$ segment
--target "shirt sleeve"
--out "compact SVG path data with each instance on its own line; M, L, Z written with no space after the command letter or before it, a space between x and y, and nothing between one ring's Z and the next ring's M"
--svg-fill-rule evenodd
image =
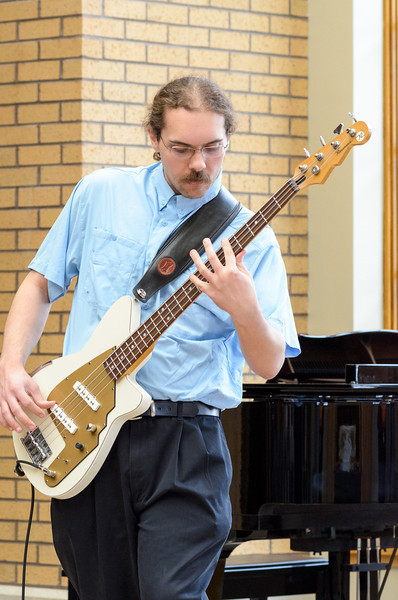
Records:
M83 204L81 200L81 181L74 190L70 198L45 238L34 258L29 265L30 269L41 273L48 281L48 291L50 302L53 302L64 295L68 289L73 278L79 274L80 263L84 238L84 215Z

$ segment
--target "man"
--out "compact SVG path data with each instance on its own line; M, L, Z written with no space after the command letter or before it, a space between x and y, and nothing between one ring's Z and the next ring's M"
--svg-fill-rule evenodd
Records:
M271 229L267 227L236 259L227 238L246 222L251 212L243 208L223 234L222 244L227 261L222 266L209 239L204 240L205 251L214 271L208 270L196 250L190 251L194 263L189 276L202 294L160 338L149 361L138 371L137 382L155 399L178 407L175 417L148 417L126 422L101 469L91 484L72 499L52 501L53 540L63 566L81 600L202 600L230 526L229 487L232 469L217 410L235 407L241 399L241 378L244 359L257 374L267 379L278 373L286 354L292 356L299 352L280 251ZM52 302L64 294L75 276L77 280L64 348L66 354L81 350L105 312L119 297L131 293L165 239L191 214L218 194L220 188L222 165L236 123L229 99L216 85L202 78L184 77L171 82L157 93L145 122L158 163L148 167L99 170L80 181L30 266L30 271L16 295L7 321L1 362L0 422L11 430L20 431L20 422L34 430L25 408L40 416L52 404L43 400L35 382L25 373L24 364L41 335ZM188 271L160 290L142 306L142 322L188 277ZM197 405L198 416L185 416L187 406ZM192 274L196 267L204 278L203 282Z

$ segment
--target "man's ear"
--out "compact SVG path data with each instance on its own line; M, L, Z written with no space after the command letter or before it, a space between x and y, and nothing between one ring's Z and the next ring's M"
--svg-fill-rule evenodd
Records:
M159 151L159 142L156 135L154 131L150 125L148 125L147 129L150 139L152 146L155 151Z

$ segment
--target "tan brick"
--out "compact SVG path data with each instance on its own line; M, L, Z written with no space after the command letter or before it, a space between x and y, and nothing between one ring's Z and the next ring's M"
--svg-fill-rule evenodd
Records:
M22 558L24 554L24 543L14 543L0 542L0 561L5 562L22 562ZM28 562L35 562L37 554L37 548L36 544L29 544L28 552L27 556Z
M81 10L81 0L68 0L67 3L62 0L41 0L40 8L41 10L41 16L44 17L62 16L67 15L80 14Z
M290 42L291 47L290 51L292 56L297 56L308 57L308 41L305 37L305 39L299 38L293 38Z
M306 117L307 115L307 104L308 104L306 99L286 98L277 97L279 98L271 98L271 113L277 115L301 116Z
M38 84L34 83L18 83L20 84L8 85L2 85L0 88L0 104L12 104L27 103L34 102L38 100Z
M14 166L16 163L16 149L14 148L0 148L0 165L5 166Z
M139 0L104 0L104 16L109 17L115 17L130 20L146 20L146 4Z
M102 83L93 81L82 81L80 89L81 97L84 100L102 100Z
M80 163L82 160L82 143L76 143L78 144L71 143L73 144L64 144L62 151L62 164L75 163Z
M230 26L230 13L226 10L219 10L211 8L191 8L189 11L189 26L215 27L228 29ZM236 28L233 23L232 16L235 13L231 13L231 28L245 29L245 27L240 26ZM247 13L237 13L244 16Z
M83 63L83 78L92 79L116 81L123 81L125 76L123 63L114 61L85 59Z
M37 187L27 187L19 189L19 195L18 197L19 205L23 207L34 206L40 207L41 206L52 206L60 204L60 186L44 186L42 185Z
M290 35L296 37L308 37L308 25L307 20L298 18L273 16L271 19L271 24L270 29L273 34L282 35Z
M268 73L270 69L270 58L261 54L255 55L251 53L239 53L231 52L230 58L231 64L231 70L234 71L255 72L260 73Z
M40 139L41 143L63 142L68 141L80 141L82 128L80 123L59 123L55 124L46 124L40 125Z
M154 151L150 148L138 147L127 146L125 150L125 164L128 166L137 166L146 165L154 162L152 156Z
M76 57L81 56L82 48L82 42L80 37L72 38L65 37L67 38L62 38L40 41L40 55L41 59L50 59L59 58Z
M307 255L308 253L308 240L306 236L291 236L290 242L291 254L298 254Z
M63 24L63 28L62 32L64 37L73 36L79 36L83 34L83 15L75 16L67 17L63 18L62 22Z
M293 230L295 234L307 235L307 219L288 216L284 215L273 221L273 228L277 234L291 234ZM288 269L289 273L292 272L298 272ZM292 258L299 260L297 257L292 257ZM308 273L305 270L301 272ZM292 264L297 264L293 262Z
M102 2L98 4L98 0L83 0L82 9L83 14L86 15L95 15L99 16L103 15L102 4Z
M11 207L15 206L16 198L16 190L14 189L9 188L1 189L0 187L0 207L3 208Z
M45 236L45 232L40 230L29 230L23 231L18 232L18 249L23 250L37 250L42 242Z
M21 61L34 60L38 59L38 42L28 41L26 42L4 43L1 45L0 62L17 62Z
M37 210L21 209L17 209L13 210L11 209L6 211L2 214L1 229L22 229L29 228L33 227L37 225L37 217L38 213Z
M61 121L82 121L82 103L79 101L72 101L70 102L63 102L61 105Z
M105 59L122 61L145 62L145 44L134 42L104 41L104 55Z
M61 165L59 166L47 166L41 167L40 171L41 175L41 183L45 185L62 184L76 184L80 180L81 176L81 165L71 166L67 166ZM41 222L41 226L47 226L45 224L43 225Z
M169 65L186 65L188 61L188 49L184 48L180 48L164 46L158 46L148 45L147 51L148 53L148 62Z
M293 294L307 294L308 292L308 276L304 275L299 275L295 276L292 276L291 279L290 288L290 292Z
M82 87L79 81L58 81L52 82L40 83L40 102L49 102L59 100L71 100L80 99L82 92Z
M223 170L227 172L227 171L234 172L249 172L249 157L244 154L229 152L227 152L224 162L223 166Z
M163 24L145 23L138 21L126 21L126 38L129 39L161 43L167 43L168 26Z
M17 68L18 78L19 81L32 81L58 79L60 75L60 61L31 61L27 63L19 63Z
M82 131L81 140L88 142L98 142L102 141L102 125L94 123L86 122L82 122Z
M21 105L17 107L17 113L18 123L41 123L58 121L60 111L58 103L47 103L43 104L39 104Z
M84 144L82 156L84 163L94 163L105 165L124 165L124 146L120 145L118 146L114 144L108 146L103 144Z
M22 0L18 2L12 1L4 1L0 2L0 21L14 21L37 18L38 14L38 4L37 0Z
M192 67L207 68L211 63L212 69L229 69L229 61L230 59L228 51L218 50L212 50L198 49L191 48L189 51L189 65Z
M64 80L71 79L80 79L83 75L83 61L79 58L75 59L71 58L70 59L66 59L62 61L62 77Z
M49 144L47 145L41 144L39 145L21 147L18 152L19 164L24 165L58 164L61 160L61 150L60 145Z
M183 6L170 5L147 2L147 21L171 23L178 25L188 24L188 9Z
M276 36L268 35L251 35L251 47L252 51L256 53L278 55L288 55L290 52L289 38L285 38Z
M257 153L264 154L269 151L269 139L267 136L259 135L250 135L246 134L236 133L231 138L231 150L234 152L250 152L250 154Z
M194 27L196 28L188 27L177 27L169 26L168 30L169 36L169 43L175 45L209 47L209 30L204 28Z
M29 564L28 568L27 585L43 585L43 581L45 581L47 586L58 586L60 582L60 567L41 566L34 564ZM21 582L22 574L22 567L18 565L18 582Z
M150 84L155 84L158 86L162 85L168 81L167 73L167 67L143 64L126 64L126 82L132 82Z
M237 11L231 11L231 29L243 30L251 32L269 32L269 27L270 21L268 16L256 14L255 12L251 12L247 11L243 12Z
M239 9L240 10L248 10L250 7L250 0L212 0L211 4L215 7L226 8L231 8L235 10Z
M234 50L249 51L250 49L250 35L246 33L234 32L230 31L226 32L219 30L210 30L210 46L213 48L217 48Z
M267 155L269 156L251 156L251 173L266 174L270 173L275 174L288 174L288 168L289 164L287 158L275 157Z
M10 125L14 123L15 123L15 110L14 106L0 106L0 121L2 125Z
M31 39L36 40L44 38L50 38L59 37L61 20L58 17L53 19L42 19L24 22L19 23L19 39L24 40Z
M293 136L296 136L307 137L308 133L308 122L306 118L292 118L291 121L291 132Z
M303 295L304 296L300 296L292 295L291 298L292 307L294 314L306 314L308 311L308 297Z
M269 187L269 182L268 177L262 175L240 174L233 174L230 178L230 190L232 193L237 192L262 193L268 193Z
M280 75L307 76L308 66L308 60L303 58L296 58L288 57L290 58L278 57L271 57L270 66L270 70L271 74Z
M0 23L0 39L3 43L4 42L12 41L16 39L17 31L17 27L16 23L10 23L12 22L8 23Z
M251 91L255 93L265 94L282 95L287 95L289 92L289 80L284 77L273 76L263 75L250 75L251 85Z
M59 566L59 560L52 544L43 545L41 543L38 547L38 555L39 557L38 561L40 564L55 565Z
M83 35L94 35L103 38L117 38L124 39L124 21L116 19L106 18L108 19L86 16L83 20Z
M280 117L264 115L253 115L251 118L251 131L254 133L285 135L289 135L289 119L286 117Z
M306 0L292 0L291 5L291 13L293 16L302 17L308 17L308 1Z
M249 75L241 73L231 73L227 71L216 71L211 73L211 79L216 82L224 90L245 91L249 91L250 87L250 80Z
M112 125L104 125L104 142L111 144L125 144L146 145L145 133L142 127L136 127L132 125Z
M21 125L19 126L14 126L0 127L0 145L7 146L12 145L16 145L29 144L38 142L38 127L33 125Z
M291 81L291 95L295 97L302 97L307 98L308 96L308 80L305 78L292 78Z
M0 581L4 584L8 584L15 583L15 577L16 569L14 565L10 564L1 564L0 562Z
M10 291L16 291L15 273L0 273L0 289L7 292ZM8 236L6 235L13 236L13 234L6 232L5 234L3 231L0 237L2 241L3 235ZM1 246L1 240L0 245L1 249L5 249ZM11 246L10 246L6 249L11 249Z
M289 0L252 0L251 5L251 10L255 12L261 12L279 14L289 14Z
M98 58L103 59L103 48L104 42L101 40L97 40L90 38L83 38L82 49L82 57Z
M12 168L0 168L0 179L4 187L8 187L24 185L32 185L38 182L38 172L37 167L18 167Z
M138 85L131 83L112 83L104 82L103 89L103 96L105 100L130 103L145 103L145 87L142 85Z
M255 113L269 113L269 98L262 95L249 94L245 94L231 93L231 99L236 110L244 112Z
M0 65L0 83L7 83L15 81L16 77L16 65L11 64L9 65Z

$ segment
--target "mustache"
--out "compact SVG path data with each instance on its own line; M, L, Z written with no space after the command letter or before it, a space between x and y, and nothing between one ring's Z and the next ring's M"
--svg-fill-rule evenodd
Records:
M198 182L210 183L211 178L210 177L207 173L193 171L189 174L182 177L181 180L183 183Z

